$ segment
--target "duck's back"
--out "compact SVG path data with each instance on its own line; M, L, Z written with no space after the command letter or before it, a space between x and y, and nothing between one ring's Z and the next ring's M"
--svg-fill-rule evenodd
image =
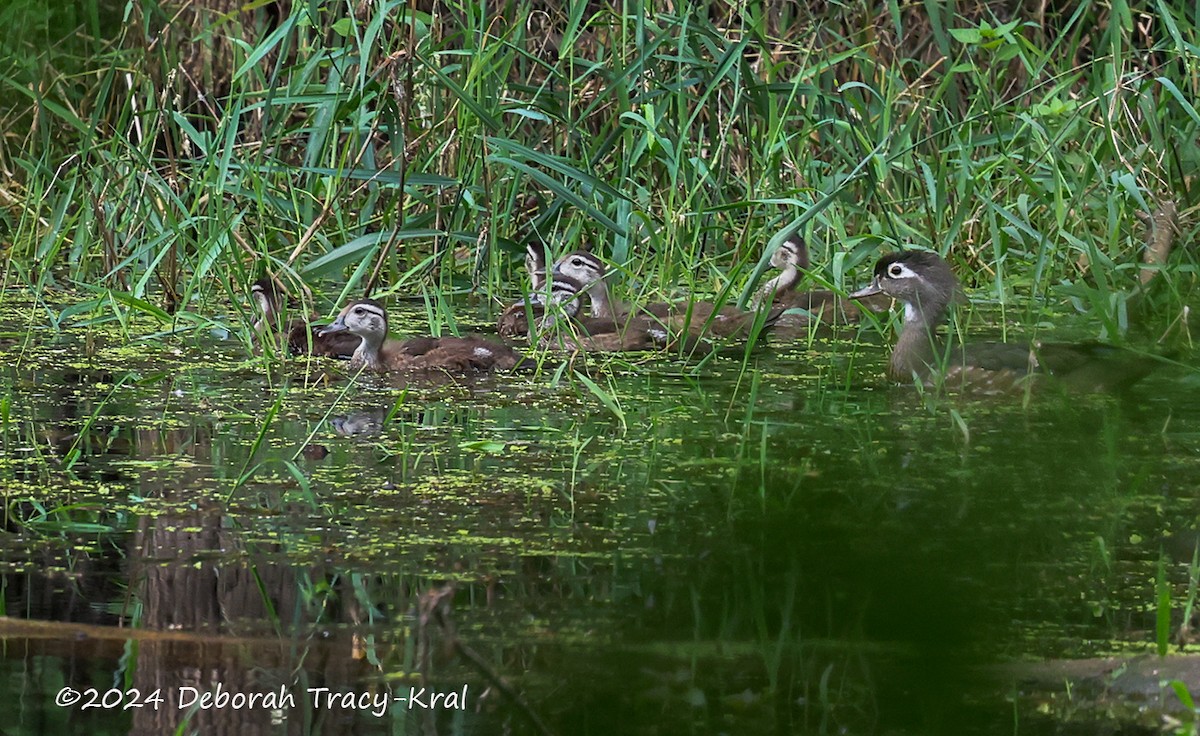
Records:
M830 290L814 290L803 292L787 292L776 298L775 305L783 308L784 312L779 321L781 327L806 327L810 324L817 322L824 324L849 324L861 320L861 313L856 305L840 298Z
M1110 391L1123 389L1133 385L1153 372L1160 362L1154 358L1127 349L1095 342L1073 344L1038 344L1033 348L1043 368L1073 390L1088 391Z
M672 333L686 332L693 337L724 338L748 338L757 316L756 312L743 310L729 303L718 307L711 303L701 301L685 302L675 304L658 303L649 305L644 309L652 318ZM763 328L772 327L784 312L784 307L775 305L769 308L763 322Z
M965 376L974 376L973 384L989 384L997 393L1020 388L1029 380L1043 381L1042 376L1051 376L1055 384L1073 392L1106 392L1128 388L1151 373L1158 364L1153 359L1125 349L1100 343L1056 344L992 343L969 343L952 357L952 369Z
M444 370L452 372L486 372L496 370L510 370L520 362L522 356L510 347L480 337L469 336L465 337L422 337L409 339L389 346L387 361L396 368L418 370Z
M353 334L344 332L320 335L321 325L312 326L301 320L293 320L287 334L287 347L293 355L311 354L316 356L340 358L348 358L352 356L361 342L361 338Z

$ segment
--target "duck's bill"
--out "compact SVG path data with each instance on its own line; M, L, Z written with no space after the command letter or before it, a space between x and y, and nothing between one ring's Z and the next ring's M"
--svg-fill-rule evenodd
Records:
M868 297L883 293L879 285L878 279L874 279L870 284L850 294L849 293L849 298L856 299Z
M341 317L339 317L336 321L320 329L317 334L320 338L328 334L347 331L348 329Z

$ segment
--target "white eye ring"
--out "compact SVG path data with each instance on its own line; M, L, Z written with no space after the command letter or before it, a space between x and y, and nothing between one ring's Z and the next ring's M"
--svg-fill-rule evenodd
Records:
M894 278L899 278L903 276L906 270L903 265L899 264L892 264L888 269L888 275Z

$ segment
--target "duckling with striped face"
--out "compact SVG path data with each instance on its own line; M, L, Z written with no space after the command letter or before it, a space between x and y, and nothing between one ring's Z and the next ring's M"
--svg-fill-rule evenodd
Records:
M566 255L555 264L552 272L555 278L565 277L578 282L589 297L592 318L610 320L621 326L639 318L654 321L665 334L685 334L694 346L696 338L708 337L725 338L748 338L757 317L756 312L746 312L732 305L716 306L710 302L690 301L674 304L660 302L638 307L628 307L612 301L607 284L607 268L598 257L588 251L576 251ZM765 317L763 328L771 326L783 311L782 307L772 307Z
M398 371L422 371L437 370L458 373L486 372L513 369L521 360L522 356L507 346L476 337L421 337L401 341L388 338L388 319L386 311L380 303L371 299L362 299L347 305L332 324L322 330L321 335L346 332L356 336L361 340L351 359L351 367L379 372Z
M850 296L857 299L883 293L905 304L904 324L888 365L888 377L897 381L917 380L930 385L937 383L954 390L978 394L999 394L1027 388L1030 381L1042 382L1044 376L1053 376L1057 383L1071 390L1087 392L1109 391L1128 387L1150 373L1156 363L1136 353L1097 343L1059 344L979 343L946 347L935 334L955 303L964 299L959 283L948 263L934 252L904 251L884 256L875 266L873 281Z
M530 279L531 289L526 298L509 306L500 316L497 327L498 334L505 337L514 337L529 335L529 318L531 314L535 321L540 319L546 313L547 279L546 254L540 243L529 242L526 248L525 267ZM578 301L573 301L559 303L559 309L574 315L578 308ZM549 298L553 299L552 293Z
M551 287L551 304L538 324L539 343L542 347L573 352L628 352L652 350L669 344L665 330L643 317L635 317L621 324L611 318L577 317L579 299L585 288L576 280L561 274L554 276Z
M613 305L607 283L607 267L601 259L588 251L578 250L562 256L553 266L552 275L555 279L565 279L576 285L579 293L586 293L589 301L591 318L612 319L628 310L622 305Z
M859 307L829 290L812 290L801 292L795 291L810 263L806 244L799 232L792 232L778 247L772 255L770 264L782 272L762 285L750 304L756 309L771 303L784 310L774 325L776 331L802 330L806 335L813 324L831 325L857 323L861 318L861 311ZM873 311L886 311L889 301L886 297L868 297L865 306Z

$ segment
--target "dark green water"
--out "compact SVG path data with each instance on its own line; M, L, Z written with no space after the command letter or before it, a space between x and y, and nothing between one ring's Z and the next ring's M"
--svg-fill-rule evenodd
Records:
M1154 647L1156 570L1163 558L1177 626L1187 587L1200 481L1200 379L1194 369L1163 370L1121 397L1038 395L1032 402L935 399L880 381L886 351L872 330L806 346L762 349L744 374L737 358L722 357L693 377L687 364L654 358L588 364L587 373L620 407L607 407L569 370L556 385L548 374L401 386L397 380L369 376L351 385L340 363L248 360L239 342L210 335L125 343L103 330L58 333L14 319L0 342L5 527L0 539L4 615L44 623L32 630L4 621L0 689L20 696L0 700L4 733L136 733L241 731L268 733L537 733L527 709L559 734L1010 733L1123 732L1121 722L1075 726L1012 703L1013 683L993 665L1031 659L1085 657ZM308 695L310 687L363 695L404 695L423 685L427 692L467 692L465 710L391 706L385 714L325 707ZM160 692L164 702L130 709L54 705L55 694L66 687ZM213 692L219 683L225 692L292 692L283 707L181 709L188 693Z

